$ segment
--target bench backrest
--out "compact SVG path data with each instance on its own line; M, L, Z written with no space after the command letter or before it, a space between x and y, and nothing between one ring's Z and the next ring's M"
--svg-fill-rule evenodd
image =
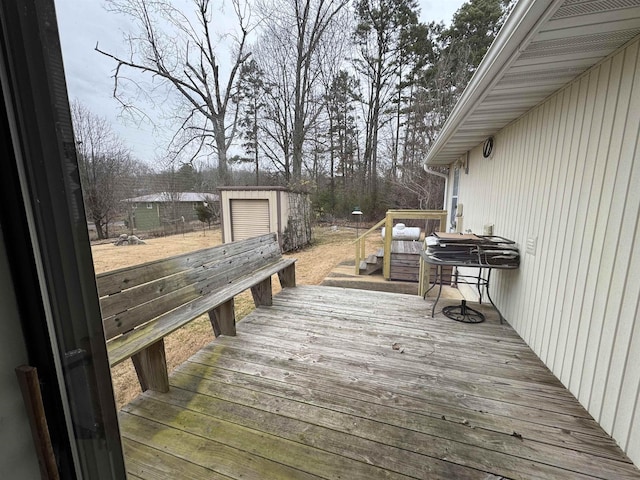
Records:
M109 340L148 322L158 316L226 285L234 280L263 267L281 258L281 252L275 233L226 244L104 273L97 276L97 284L106 339Z

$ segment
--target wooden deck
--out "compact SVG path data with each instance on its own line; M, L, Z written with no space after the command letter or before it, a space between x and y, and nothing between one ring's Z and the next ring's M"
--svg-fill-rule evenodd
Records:
M440 316L428 317L429 303L415 296L326 287L299 287L278 293L272 307L258 309L238 325L238 337L220 337L177 369L171 377L171 392L164 394L146 392L121 411L120 419L128 471L131 478L160 479L407 479L527 479L640 478L640 473L598 425L553 376L508 325L500 326L494 314L484 324L464 325Z

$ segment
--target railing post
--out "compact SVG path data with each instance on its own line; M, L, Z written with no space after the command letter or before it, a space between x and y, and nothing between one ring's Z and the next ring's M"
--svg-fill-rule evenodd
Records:
M444 214L440 215L440 220L439 231L442 232L446 232L447 213L445 212Z
M425 289L424 285L424 281L425 263L422 257L423 256L420 256L419 261L419 269L418 284L419 282L418 288L418 292L419 296L423 296L424 294Z
M390 280L391 254L392 233L393 227L393 215L389 212L387 212L385 223L384 255L383 262L383 276L386 280Z

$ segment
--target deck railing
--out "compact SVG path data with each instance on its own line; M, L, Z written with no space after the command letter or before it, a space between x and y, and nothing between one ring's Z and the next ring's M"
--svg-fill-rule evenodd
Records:
M385 224L386 219L382 219L372 227L361 235L354 241L356 250L355 253L355 274L359 276L360 270L360 262L366 257L365 248L365 241L367 236Z
M360 263L362 259L366 257L365 248L365 240L368 235L382 226L385 226L384 248L383 271L383 276L386 280L390 279L391 262L391 253L392 231L395 220L439 220L439 231L446 231L447 210L389 210L384 218L357 238L354 243L356 248L355 259L355 271L356 275L360 273Z

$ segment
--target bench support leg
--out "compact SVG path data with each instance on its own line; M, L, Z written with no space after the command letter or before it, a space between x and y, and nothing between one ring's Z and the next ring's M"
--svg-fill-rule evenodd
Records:
M280 283L283 288L294 287L296 286L295 268L295 264L291 264L282 270L278 272L278 275Z
M169 384L164 344L163 338L140 352L131 357L136 370L142 391L151 390L164 393L169 392Z
M235 336L236 334L235 314L234 305L234 300L232 297L231 299L220 305L214 309L208 312L213 329L215 337L222 335L229 336Z
M272 306L272 287L271 276L263 281L252 287L251 286L251 290L254 301L256 307L265 306Z

